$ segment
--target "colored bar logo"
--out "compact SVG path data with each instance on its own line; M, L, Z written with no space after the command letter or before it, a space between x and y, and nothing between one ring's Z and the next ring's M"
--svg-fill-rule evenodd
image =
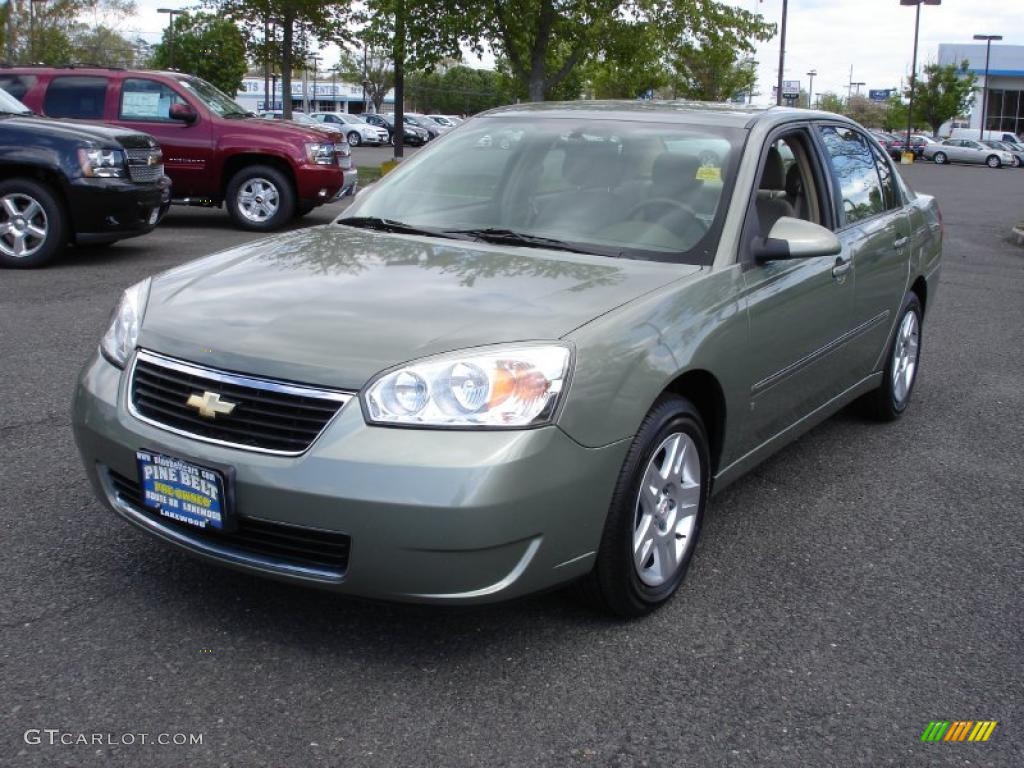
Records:
M988 741L998 721L931 721L925 729L920 738L921 742L961 742L965 741L976 742L983 742Z

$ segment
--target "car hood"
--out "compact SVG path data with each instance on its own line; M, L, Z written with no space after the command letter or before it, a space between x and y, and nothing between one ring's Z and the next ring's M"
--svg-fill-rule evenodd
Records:
M321 127L274 119L264 118L245 118L246 122L257 124L261 133L269 137L275 137L286 141L297 140L309 142L322 141L326 138L334 139L336 133Z
M21 115L5 118L3 124L32 131L36 135L93 143L106 147L120 145L126 148L149 148L157 146L155 140L147 134L136 131L74 120L48 118L35 115Z
M154 278L138 346L182 359L227 370L332 387L359 389L379 371L417 358L452 350L504 342L557 339L596 317L653 290L699 271L699 267L371 232L333 225L283 234L184 265Z

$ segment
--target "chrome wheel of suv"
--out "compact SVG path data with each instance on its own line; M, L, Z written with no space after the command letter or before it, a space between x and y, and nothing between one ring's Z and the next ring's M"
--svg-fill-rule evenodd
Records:
M255 223L264 223L277 213L280 201L280 195L276 186L270 181L261 177L256 177L246 181L240 188L238 194L238 209L245 218Z
M22 193L10 193L0 198L0 250L5 256L15 259L29 258L37 253L45 244L49 233L48 219L42 205L30 195Z

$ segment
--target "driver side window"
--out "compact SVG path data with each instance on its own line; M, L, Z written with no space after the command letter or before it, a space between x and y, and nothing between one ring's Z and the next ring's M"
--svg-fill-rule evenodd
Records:
M760 235L767 238L775 223L782 217L792 217L823 225L822 210L809 150L809 136L801 130L781 136L769 146L763 160L763 165L756 195L756 209Z

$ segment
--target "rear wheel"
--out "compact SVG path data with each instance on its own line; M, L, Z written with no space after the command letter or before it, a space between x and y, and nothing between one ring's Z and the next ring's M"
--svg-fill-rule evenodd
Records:
M579 585L588 600L603 610L625 617L641 616L658 608L670 599L684 579L696 545L708 496L710 473L708 442L700 414L688 400L674 395L661 397L645 418L627 455L613 495L594 569Z
M67 225L60 203L49 189L36 181L25 179L11 179L0 183L0 265L17 268L30 268L42 266L54 258L67 243Z
M878 388L864 396L859 403L867 415L882 421L893 421L901 417L909 405L918 369L921 345L921 333L923 313L920 301L914 292L905 297L897 325L889 346L887 361L882 381Z
M355 131L351 131L347 136L347 140L350 145L354 147L360 145L361 141L361 137L359 133Z
M990 168L1001 168L1001 162L1000 158L994 155L992 155L987 158L986 163Z
M239 228L255 231L274 231L292 219L296 210L296 197L290 181L285 174L273 167L261 165L252 165L239 170L231 179L227 187L226 202L229 213Z
M942 152L937 152L934 156L934 163L942 165L947 163L947 156Z

